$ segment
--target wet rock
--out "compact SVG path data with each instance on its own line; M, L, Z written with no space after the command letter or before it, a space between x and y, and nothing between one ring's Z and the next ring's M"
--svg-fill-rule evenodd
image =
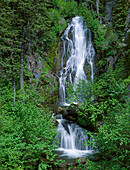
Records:
M73 106L78 106L76 107L80 106L80 103L78 103L72 102L74 103L70 105Z
M73 104L73 105L70 106L67 110L68 115L72 117L77 118L78 114L78 106Z
M88 159L94 162L96 162L100 161L102 157L101 158L101 154L97 153L93 153L95 154L89 155Z
M101 55L100 54L96 54L96 57L95 57L97 60L101 60Z
M115 64L118 60L118 56L116 54L114 57L114 62ZM116 53L117 53L117 52L116 51Z
M113 68L114 64L114 60L112 56L110 56L107 60L107 65L112 68Z
M49 104L45 103L44 106L47 107L51 108L52 112L53 112L53 116L55 116L58 108L58 105L56 104Z
M52 117L51 120L51 121L54 125L55 126L57 127L59 123L56 119Z
M64 108L64 111L62 115L63 115L63 118L67 116L68 114L68 113Z
M57 114L63 114L64 112L64 108L60 107L58 107L57 110Z
M67 113L66 108L59 107L57 108L56 117L60 114L62 114L63 118L67 116L68 115L68 111Z
M77 121L76 118L75 118L71 116L66 116L65 118L70 121L76 122Z
M58 115L61 114L62 114L63 118L71 121L76 121L76 120L78 113L78 108L79 104L78 103L74 103L68 107L59 107L57 108L56 117L56 119Z
M53 170L68 170L71 166L72 168L73 164L68 162L63 162L65 163L59 164L53 167ZM74 168L70 169L73 170L73 169Z
M99 71L100 75L101 74L106 72L106 62L103 62L103 63Z
M58 166L60 167L56 167L59 169L57 170L66 170L66 163L63 163Z
M126 22L125 31L129 31L128 30L130 31L129 27L130 29L130 9L129 9L127 18L125 24Z
M77 166L81 164L87 166L88 166L88 160L86 158L82 157L78 158L77 157L74 161L73 166Z

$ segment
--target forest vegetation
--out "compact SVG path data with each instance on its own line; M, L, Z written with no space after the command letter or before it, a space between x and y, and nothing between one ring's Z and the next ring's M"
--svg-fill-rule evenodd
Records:
M53 104L57 102L58 98L58 81L56 75L58 75L58 68L59 52L58 45L62 34L65 30L68 24L74 16L82 16L88 27L92 33L93 44L96 52L95 61L95 84L91 86L95 99L95 104L86 94L85 101L79 107L78 120L80 124L85 124L89 121L95 128L96 143L101 158L99 162L88 161L88 166L79 165L76 169L87 169L91 170L100 169L126 170L130 168L128 156L129 154L129 134L130 128L129 124L130 120L129 111L129 91L130 86L129 65L129 59L130 53L129 49L130 43L129 44L130 33L128 30L128 25L127 20L129 8L129 1L125 0L115 0L115 4L112 13L112 19L111 23L105 21L105 3L110 0L100 0L98 5L99 7L99 14L97 11L96 0L22 0L0 0L0 91L0 170L12 170L37 169L39 170L52 169L53 165L57 166L61 162L55 159L55 155L52 151L57 147L53 142L56 135L56 127L51 118L52 114L51 109L47 107L47 103ZM112 56L114 62L109 65Z

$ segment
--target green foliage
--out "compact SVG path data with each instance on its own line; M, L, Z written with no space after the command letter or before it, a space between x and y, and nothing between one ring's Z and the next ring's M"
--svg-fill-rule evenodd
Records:
M70 1L64 2L61 0L54 0L54 3L57 8L60 15L66 19L69 19L73 17L74 16L78 15L78 6L76 2L74 1Z
M111 169L118 169L116 170L125 169L123 170L129 169L128 154L129 156L129 128L130 130L129 121L130 121L129 116L129 103L126 96L127 92L126 88L128 85L129 79L125 79L125 84L120 80L116 79L116 74L112 69L108 69L107 73L101 75L94 85L88 84L88 87L87 87L91 93L84 93L84 102L79 105L78 110L78 117L77 121L83 126L88 128L93 131L95 131L94 136L94 141L96 144L96 151L98 148L98 153L101 157L99 161L95 163L91 161L88 161L88 167L84 167L83 165L79 164L77 168L82 169L106 169L104 170ZM79 84L79 88L76 90L81 93L81 89L85 92L86 87ZM71 94L72 100L73 98L72 94L76 95L75 94L71 87L70 89L72 93ZM93 98L90 97L90 94L93 94ZM93 137L92 133L90 137ZM86 98L85 95L86 94Z
M60 13L56 10L54 9L53 8L51 13L54 26L53 26L51 30L57 35L57 33L59 37L60 35L65 29L67 24L66 23L65 19L61 17Z
M130 129L129 123L130 119L129 118L129 103L127 103L124 105L125 109L121 104L116 105L111 111L108 116L104 119L105 121L104 125L102 125L99 129L99 133L96 134L95 142L98 147L98 150L99 152L102 156L102 160L96 165L93 166L97 167L103 165L103 167L109 168L112 169L118 169L116 170L123 169L129 169L128 157L129 153L129 127Z
M15 91L18 91L20 88L20 83L19 78L21 66L20 56L23 55L23 77L24 81L28 84L32 83L33 84L39 84L44 86L42 89L44 88L44 97L49 90L50 90L48 86L52 86L51 94L46 98L52 97L54 102L56 95L56 84L54 80L53 76L48 76L49 72L54 66L55 49L57 48L57 43L59 36L57 39L57 34L59 35L64 30L66 26L66 22L61 16L57 16L57 12L53 11L53 4L51 0L50 2L47 0L34 2L33 0L23 2L22 0L18 1L13 0L7 1L2 0L0 3L1 15L0 13L1 25L1 31L0 35L1 39L0 54L0 66L1 64L0 71L0 85L2 89L5 86L11 87L14 84ZM48 65L42 70L39 68L44 66L42 64L44 60L44 65ZM45 69L48 69L46 73L45 74ZM63 24L59 23L62 21ZM40 75L39 71L41 73L41 77Z
M67 91L67 99L68 101L73 103L74 102L81 102L85 100L85 99L87 95L89 99L89 97L91 92L90 85L84 80L77 79L77 82L76 80L74 87L73 85L67 84L67 89L66 87Z
M126 88L123 84L121 79L119 80L116 79L116 75L115 74L112 70L113 69L109 69L107 72L100 76L99 80L95 83L95 87L94 92L95 96L99 97L98 98L98 101L104 101L104 100L108 101L113 99L117 99L119 102L123 102L124 100L124 98L126 94Z
M130 83L130 76L124 80L125 85L128 86Z
M101 59L98 66L101 67L103 62L106 62L106 58L110 56L115 56L116 50L118 54L118 63L114 72L111 70L99 77L94 86L90 84L87 85L83 82L79 80L79 84L75 86L75 90L70 86L68 86L68 100L77 102L83 99L84 103L79 106L78 122L84 126L88 126L95 131L98 131L95 138L99 152L103 158L97 163L89 162L89 168L82 165L78 165L78 169L129 169L128 162L129 116L128 118L129 107L125 97L127 93L125 89L129 84L129 78L127 78L129 74L129 32L125 41L122 41L128 9L128 1L120 0L116 4L113 13L113 21L114 32L112 27L100 24L94 11L89 8L91 3L95 9L95 2L91 0L87 1L87 6L83 5L84 1L80 1L79 8L76 1L49 0L39 1L29 0L31 1L13 0L0 0L0 18L1 22L0 27L0 39L1 41L0 50L0 106L1 110L0 115L0 166L4 169L32 169L36 168L43 169L49 169L55 157L52 152L55 147L53 144L53 140L56 133L50 118L51 113L48 109L43 107L44 102L55 102L57 91L57 85L56 81L50 72L55 66L54 58L57 57L57 48L60 35L62 34L71 18L76 15L83 16L88 28L92 31L92 37L96 51L101 54ZM21 67L20 62L20 56L22 53L24 57L23 69L24 87L24 92L20 90L19 71ZM40 70L41 74L40 80L35 77L38 65L38 62L43 62L43 66ZM104 17L104 0L100 1L100 17ZM31 65L32 70L28 71L28 63L27 61L29 57L33 58ZM120 77L125 79L123 84Z
M127 95L127 91L125 86L122 82L122 80L116 80L116 78L114 72L110 69L108 72L103 75L96 81L94 86L92 87L91 88L93 92L94 96L94 100L89 100L86 96L86 99L84 103L80 104L79 109L78 115L78 119L79 123L87 127L88 124L91 129L91 130L95 130L94 139L95 137L96 148L101 156L101 158L99 162L94 163L90 161L89 162L89 167L87 168L86 166L86 169L118 169L116 170L125 169L129 169L128 159L129 151L129 128L130 130L129 121L130 121L129 116L129 103L126 96ZM98 132L95 131L97 130Z
M7 92L5 88L2 94L0 101L1 105L0 104L1 109L0 120L0 129L1 133L0 138L0 145L1 151L0 158L0 166L4 169L16 169L14 168L34 169L40 163L42 159L42 155L45 154L47 159L51 161L53 160L55 156L52 152L55 147L53 144L54 137L56 133L50 118L51 118L51 113L46 107L46 109L40 104L43 100L40 94L36 91L30 92L29 89L22 94L17 95L17 100L14 106L11 90Z
M118 0L118 1L116 0L116 4L115 5L113 15L114 13L114 28L115 28L117 32L121 39L122 34L123 36L125 26L126 24L125 22L128 14L129 4L130 3L126 0Z

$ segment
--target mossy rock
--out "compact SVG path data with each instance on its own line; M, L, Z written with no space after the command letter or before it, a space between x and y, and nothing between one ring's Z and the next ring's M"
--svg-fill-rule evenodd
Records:
M91 155L90 155L87 157L90 161L97 162L101 160L101 158L102 158L100 153L95 153Z
M88 164L88 160L86 158L82 157L78 158L77 157L74 161L73 166L77 166L81 164L87 166Z
M55 118L51 118L51 121L54 125L55 126L57 127L59 123Z
M96 131L96 129L94 125L89 121L90 120L83 117L78 116L77 121L78 125L79 124L86 129L92 132Z

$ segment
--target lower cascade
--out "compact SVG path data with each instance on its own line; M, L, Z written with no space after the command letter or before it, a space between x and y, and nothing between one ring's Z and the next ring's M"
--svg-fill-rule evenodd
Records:
M57 119L58 123L59 122L57 129L58 135L56 137L56 141L57 139L60 143L58 144L59 148L55 150L58 152L60 152L59 157L65 157L69 159L70 158L84 157L89 154L91 154L93 150L91 149L94 147L90 146L87 146L87 141L90 140L88 135L86 134L85 129L81 128L80 126L73 122L71 122L67 120L60 118L62 119Z

